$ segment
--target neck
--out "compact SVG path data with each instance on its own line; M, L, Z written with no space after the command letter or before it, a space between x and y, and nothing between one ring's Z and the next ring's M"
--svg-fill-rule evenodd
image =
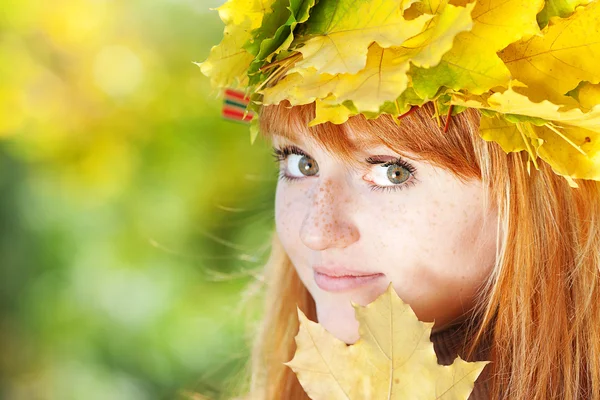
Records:
M489 348L487 340L481 343L472 355L468 355L470 341L470 337L475 331L469 328L469 323L466 321L432 332L430 337L440 365L451 365L458 355L462 359L471 362L489 360ZM488 380L489 367L486 367L476 382L474 389L468 400L479 400L488 399L489 395Z

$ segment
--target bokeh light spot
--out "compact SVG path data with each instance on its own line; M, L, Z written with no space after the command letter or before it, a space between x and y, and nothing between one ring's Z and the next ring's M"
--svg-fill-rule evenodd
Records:
M127 47L118 45L104 47L97 55L94 64L94 78L95 82L106 94L117 98L127 96L133 93L139 86L142 83L144 71L142 61L132 50Z

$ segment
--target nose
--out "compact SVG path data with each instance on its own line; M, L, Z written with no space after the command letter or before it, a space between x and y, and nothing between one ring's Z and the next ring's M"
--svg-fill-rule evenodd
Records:
M315 186L309 194L310 204L300 229L300 238L306 246L314 250L324 250L331 247L344 248L357 241L360 236L356 225L351 221L349 212L350 194L345 191L343 185L336 183L332 180L326 180Z

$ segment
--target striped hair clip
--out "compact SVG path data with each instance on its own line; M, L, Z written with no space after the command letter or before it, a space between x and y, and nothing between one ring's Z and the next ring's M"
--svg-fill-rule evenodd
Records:
M247 108L249 104L250 98L243 92L235 89L227 88L224 92L224 97L222 111L222 115L225 119L237 122L248 123L253 119L255 113Z

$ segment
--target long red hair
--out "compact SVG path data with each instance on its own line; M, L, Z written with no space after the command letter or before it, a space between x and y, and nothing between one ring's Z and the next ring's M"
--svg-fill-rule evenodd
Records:
M527 155L520 153L505 154L498 145L481 139L478 132L480 114L471 108L453 117L448 131L444 132L433 117L434 107L428 103L397 123L389 114L372 120L359 115L340 125L325 123L308 128L308 122L314 118L314 104L291 107L281 104L263 107L260 116L260 131L267 140L274 133L286 136L309 135L328 150L351 162L355 143L382 143L398 152L409 152L450 171L460 178L479 178L488 189L486 201L498 209L500 238L495 265L484 289L480 294L476 311L480 321L473 334L472 351L487 335L491 335L490 367L491 399L600 399L600 182L577 180L580 188L572 188L565 179L555 174L547 164L540 162L539 170L527 168ZM297 304L310 319L317 320L314 301L296 274L295 270L275 234L271 256L264 272L267 287L263 320L257 332L252 358L249 399L308 399L292 371L284 363L293 357L298 326L296 308Z

